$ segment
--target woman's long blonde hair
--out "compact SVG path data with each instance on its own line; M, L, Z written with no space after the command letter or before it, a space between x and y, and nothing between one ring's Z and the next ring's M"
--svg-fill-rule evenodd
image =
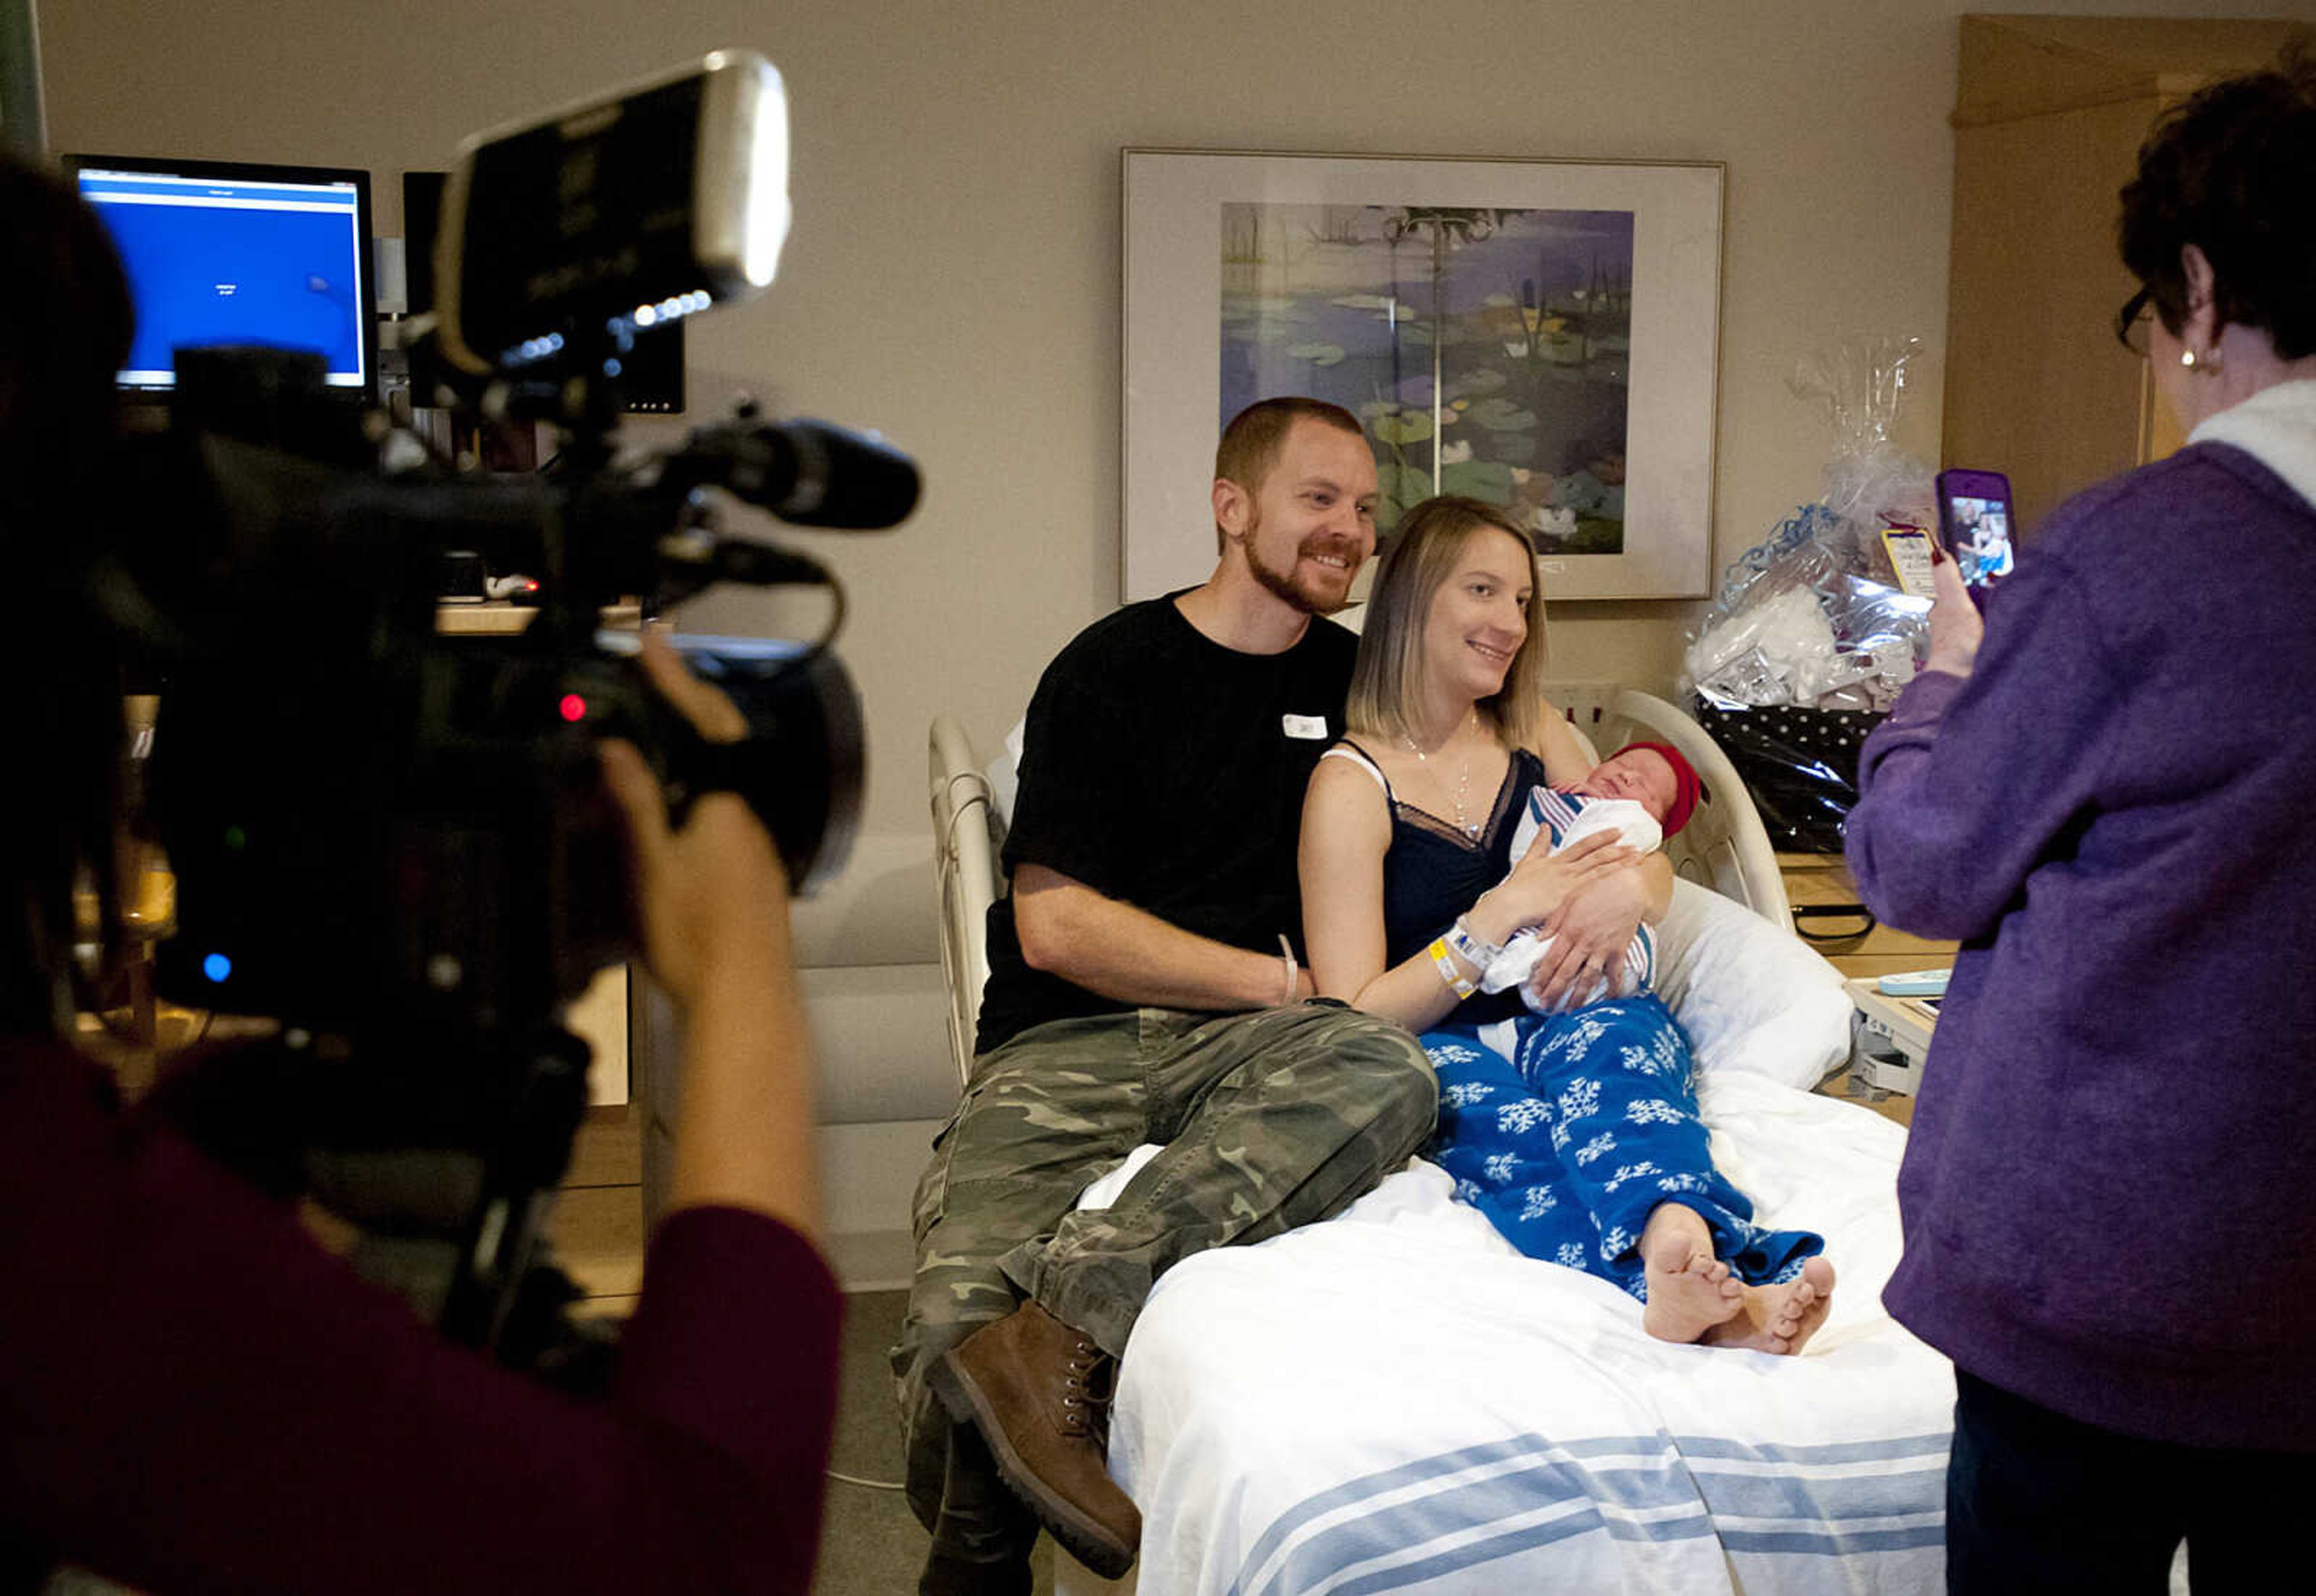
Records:
M1530 563L1531 592L1526 609L1527 633L1497 693L1479 702L1507 747L1537 748L1545 714L1542 688L1546 655L1543 592L1528 536L1501 508L1465 496L1442 495L1424 501L1408 511L1380 564L1367 609L1346 710L1347 727L1353 733L1394 740L1413 735L1406 707L1422 669L1422 638L1432 600L1459 566L1471 538L1488 530L1501 531L1519 542Z

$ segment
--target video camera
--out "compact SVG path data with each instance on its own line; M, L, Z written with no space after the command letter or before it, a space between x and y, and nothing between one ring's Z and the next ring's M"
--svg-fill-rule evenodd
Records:
M614 735L636 742L665 781L676 812L705 790L739 791L767 824L800 891L842 865L856 823L862 763L858 696L829 644L842 616L842 589L807 555L717 529L718 491L802 526L882 528L910 513L920 485L914 465L878 439L815 421L767 422L745 406L655 457L614 457L619 357L638 328L759 294L771 281L788 224L786 104L775 69L753 52L727 51L647 84L468 140L446 189L437 260L441 350L483 417L556 424L562 451L551 473L510 481L432 465L389 474L379 466L382 424L325 391L319 359L254 349L180 350L172 425L130 451L118 535L98 566L97 596L163 699L142 803L177 879L177 933L156 951L157 990L192 1007L279 1017L284 1029L261 1088L298 1139L338 1152L437 1146L477 1149L483 1164L442 1208L477 1210L461 1239L467 1277L441 1304L446 1328L477 1341L499 1336L525 1267L539 1190L558 1180L584 1101L585 1048L560 1027L563 1011L602 967L637 954L620 823L602 786L595 745ZM687 646L688 662L733 697L751 727L745 741L710 746L655 696L633 662L637 633L605 627L606 607L636 603L645 615L720 582L825 588L833 616L815 638ZM536 617L517 635L442 635L437 627L447 560L477 554L490 569L537 576ZM389 1222L409 1193L361 1206Z

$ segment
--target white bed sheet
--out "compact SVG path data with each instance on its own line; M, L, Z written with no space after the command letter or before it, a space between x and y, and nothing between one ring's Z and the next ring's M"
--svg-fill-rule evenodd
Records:
M1715 1157L1769 1223L1823 1232L1839 1277L1830 1320L1800 1358L1666 1344L1643 1334L1639 1304L1605 1281L1519 1256L1474 1209L1453 1201L1445 1172L1418 1159L1337 1219L1250 1247L1215 1250L1177 1265L1154 1290L1122 1361L1110 1467L1145 1514L1138 1596L1256 1596L1390 1591L1518 1592L1936 1592L1943 1587L1943 1485L1954 1393L1949 1365L1884 1314L1878 1294L1900 1253L1893 1185L1904 1133L1873 1112L1739 1071L1699 1079Z

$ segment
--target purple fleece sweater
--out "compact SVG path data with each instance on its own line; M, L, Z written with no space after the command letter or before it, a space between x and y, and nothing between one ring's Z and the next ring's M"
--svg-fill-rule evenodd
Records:
M1971 678L1924 676L1866 744L1846 854L1865 905L1893 927L1965 942L1935 1035L1900 1180L1905 1255L1884 1297L1897 1318L1972 1374L2080 1421L2170 1442L2316 1451L2316 510L2249 454L2207 442L2079 496L2057 510L1989 607L1987 634Z

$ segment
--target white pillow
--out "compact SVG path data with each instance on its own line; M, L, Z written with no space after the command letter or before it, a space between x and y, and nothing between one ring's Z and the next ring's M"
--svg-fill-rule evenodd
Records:
M1690 1038L1697 1074L1740 1069L1804 1089L1814 1086L1850 1055L1852 1004L1839 971L1797 936L1719 893L1685 879L1676 881L1671 906L1659 927L1657 989Z

